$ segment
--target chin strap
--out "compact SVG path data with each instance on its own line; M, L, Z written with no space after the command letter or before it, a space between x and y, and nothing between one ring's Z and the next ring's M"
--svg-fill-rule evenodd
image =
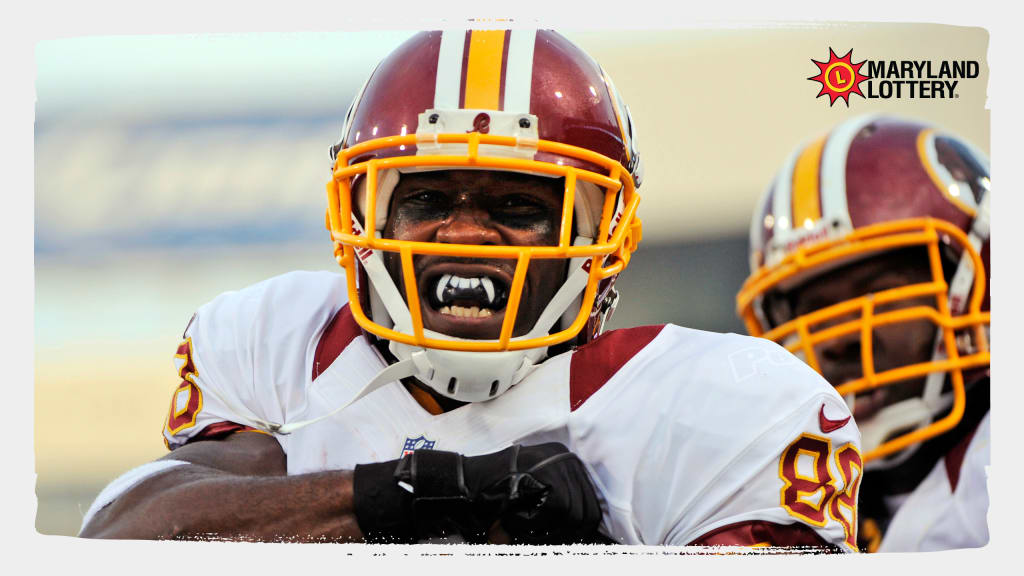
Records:
M334 415L365 396L385 385L413 375L420 371L426 360L426 355L420 351L412 355L409 359L397 362L383 369L369 382L330 412L315 418L282 425L275 425L271 432L284 435L289 434L299 429ZM333 362L328 368L317 380L326 376L330 379L334 376L334 372L330 368L341 363Z

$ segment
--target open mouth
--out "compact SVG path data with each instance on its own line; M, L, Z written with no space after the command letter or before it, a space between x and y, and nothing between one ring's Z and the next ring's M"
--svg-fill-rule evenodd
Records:
M422 308L426 328L454 336L467 338L488 339L498 338L509 298L511 279L509 274L492 266L464 265L438 265L426 274L426 281L420 284L421 294L425 296Z
M486 275L467 277L446 273L435 279L429 295L431 305L442 314L471 318L487 317L505 308L508 298L508 288L501 279Z

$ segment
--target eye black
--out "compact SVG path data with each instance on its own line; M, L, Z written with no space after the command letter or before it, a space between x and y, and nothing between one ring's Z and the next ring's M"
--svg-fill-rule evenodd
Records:
M507 196L501 199L498 204L501 209L523 212L545 212L549 209L546 205L529 196L517 195L512 196Z

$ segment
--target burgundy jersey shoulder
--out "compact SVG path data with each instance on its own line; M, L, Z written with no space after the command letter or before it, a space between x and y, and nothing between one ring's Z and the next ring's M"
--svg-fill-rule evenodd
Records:
M606 332L587 344L574 350L570 362L570 410L576 410L593 394L598 390L628 362L661 333L666 325L649 325Z
M356 322L348 304L346 304L337 311L325 328L320 337L315 351L311 378L315 380L354 340L362 335L362 330Z

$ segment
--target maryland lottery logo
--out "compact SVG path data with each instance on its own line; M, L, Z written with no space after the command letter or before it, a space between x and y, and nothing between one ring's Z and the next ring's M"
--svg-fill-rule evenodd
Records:
M821 83L822 87L817 97L828 95L830 99L830 106L834 104L837 99L842 98L849 107L849 98L852 93L864 97L859 85L866 80L871 80L868 76L861 74L860 70L865 62L852 63L852 49L843 57L838 57L830 47L828 62L811 61L819 68L819 74L807 79Z
M828 60L824 62L810 59L818 69L818 74L807 79L821 84L821 88L816 97L828 96L831 107L841 97L848 108L851 94L870 99L958 99L962 80L978 78L979 62L971 60L945 60L937 62L929 60L878 60L866 59L859 62L853 62L853 48L840 58L830 47Z

